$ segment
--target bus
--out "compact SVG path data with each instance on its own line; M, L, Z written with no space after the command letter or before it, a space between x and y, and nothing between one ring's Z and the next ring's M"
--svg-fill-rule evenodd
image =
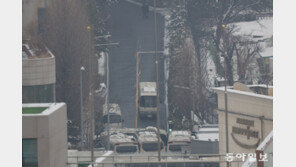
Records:
M140 82L140 89L138 102L139 104L138 110L140 118L144 118L147 117L149 118L156 117L157 107L157 93L156 82Z
M140 151L141 153L146 152L157 152L158 150L158 142L157 133L156 133L152 131L148 131L144 130L142 131L138 131L138 140ZM160 140L160 150L162 151L166 150L164 148L164 145L161 139Z
M119 154L126 153L135 153L139 152L139 149L137 140L132 136L127 135L122 133L114 133L110 135L110 149L114 151L114 152Z
M191 133L188 131L173 131L169 133L168 137L167 152L175 153L182 152L189 153L190 151L191 137Z
M109 120L110 128L120 128L122 127L122 123L123 121L121 115L121 110L118 104L116 104L112 103L114 104L109 104ZM107 128L108 116L107 107L104 103L103 108L103 119L104 127L105 129Z

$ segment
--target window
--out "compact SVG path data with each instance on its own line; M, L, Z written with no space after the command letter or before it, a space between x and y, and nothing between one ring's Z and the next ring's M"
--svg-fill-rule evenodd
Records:
M143 143L142 146L143 150L146 151L157 151L158 149L158 143ZM160 149L163 149L163 145L164 144L160 143Z
M45 18L45 8L38 8L38 30L39 34L44 34L44 30Z
M53 102L54 98L53 94L54 92L54 86L53 84L50 84L46 85L41 85L27 86L23 86L22 89L22 102L25 103L42 103Z
M38 161L37 144L37 139L23 139L22 142L22 167L38 167Z
M156 107L156 96L142 96L140 100L140 106L143 107Z
M112 123L120 123L121 121L121 116L119 115L110 114L109 117L109 122ZM103 118L103 122L106 123L108 122L108 115L104 115Z

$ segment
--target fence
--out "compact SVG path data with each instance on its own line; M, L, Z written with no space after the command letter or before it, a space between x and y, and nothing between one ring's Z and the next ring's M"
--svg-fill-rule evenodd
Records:
M158 160L158 155L152 155L128 154L130 155L117 155L103 156L95 157L95 162L91 163L90 156L68 156L68 160L67 167L85 167L93 165L93 167L123 167L127 166L132 167L151 167L158 166L159 164L163 167L203 167L213 167L226 166L227 162L225 159L225 155L211 154L199 154L177 155L162 155L160 163ZM230 163L231 167L240 167L243 162L241 161L235 160Z

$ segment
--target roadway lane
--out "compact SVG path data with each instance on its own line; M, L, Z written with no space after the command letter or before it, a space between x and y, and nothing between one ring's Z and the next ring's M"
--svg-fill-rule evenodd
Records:
M141 6L136 5L122 0L111 7L111 16L107 24L109 30L112 36L111 41L120 43L120 47L116 48L111 48L109 54L110 81L109 92L110 103L117 103L121 107L123 119L126 121L123 124L124 127L135 127L136 107L136 51L154 51L154 29L153 12L149 12L149 18L143 20ZM154 61L156 57L153 54L149 55L141 56L140 63L140 81L156 81L155 65ZM164 21L163 15L157 14L158 47L158 50L163 50ZM164 89L164 62L161 58L159 63L160 99L163 103L165 94ZM156 120L138 119L138 127L156 126ZM160 107L160 112L161 128L165 129L166 125L165 108L164 102Z

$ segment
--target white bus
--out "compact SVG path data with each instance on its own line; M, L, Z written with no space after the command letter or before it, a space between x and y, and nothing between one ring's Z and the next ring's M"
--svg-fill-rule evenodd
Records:
M132 136L127 135L122 133L114 133L110 135L110 149L114 151L116 153L120 153L118 154L125 153L135 153L139 152L138 143L136 139Z
M149 118L156 117L157 107L157 95L156 82L140 82L140 89L138 102L139 104L138 110L139 112L139 116L142 118L147 117Z
M140 152L157 152L158 150L158 143L157 134L155 132L151 131L147 131L143 130L145 131L139 131L138 134L138 139L140 150ZM163 151L164 151L164 145L161 139L160 140L160 150Z
M121 115L121 110L118 104L109 104L109 120L110 128L120 128L122 127L122 123L123 121ZM108 118L107 106L105 105L103 105L103 119L104 127L106 130L107 126Z
M175 153L180 152L185 152L189 153L190 149L191 139L191 135L189 131L173 131L169 133L168 137L167 152Z

